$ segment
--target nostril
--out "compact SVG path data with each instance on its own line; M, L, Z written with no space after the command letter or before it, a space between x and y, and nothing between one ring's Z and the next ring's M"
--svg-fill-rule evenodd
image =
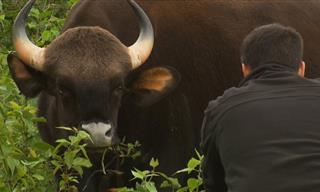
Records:
M105 133L105 136L110 137L112 136L112 133L111 129L109 130Z

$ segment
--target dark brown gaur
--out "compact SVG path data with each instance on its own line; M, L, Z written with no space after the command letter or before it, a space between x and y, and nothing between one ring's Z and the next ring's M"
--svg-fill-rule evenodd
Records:
M22 9L16 19L13 26L12 35L14 47L19 58L26 64L38 71L44 71L46 59L46 53L47 49L38 47L31 42L28 37L25 30L26 22L27 17L32 7L36 0L30 0ZM128 0L128 1L139 18L140 30L140 34L137 41L131 46L127 48L127 52L131 59L132 69L137 68L145 62L151 53L154 41L154 34L152 25L148 17L139 5L133 0ZM116 142L112 141L118 141L115 134L112 133L112 125L108 123L96 122L91 121L87 124L82 124L81 127L90 133L94 143L92 146L99 147L105 147L110 145Z
M152 25L148 17L141 7L133 0L128 0L125 5L130 5L133 11L133 17L138 17L140 33L136 41L130 46L125 46L118 38L105 28L98 25L91 26L87 25L71 27L65 27L61 34L45 48L38 47L30 41L26 33L26 20L35 0L29 0L19 13L14 23L12 33L13 43L16 53L8 56L8 63L12 76L21 92L28 97L34 97L39 95L39 110L38 115L47 118L47 123L39 123L39 131L44 141L54 145L56 139L68 136L68 132L55 128L61 126L75 127L87 131L91 136L93 142L88 141L90 158L95 162L101 160L101 149L116 144L120 141L118 127L118 114L122 102L130 101L138 106L147 106L157 102L173 90L179 81L179 75L175 70L169 67L156 67L145 70L138 76L132 75L150 56L154 42L154 33ZM111 184L114 179L104 179L100 172L98 178L92 177L91 173L95 173L99 163L94 163L94 167L85 171L83 180L79 185L80 189L86 191L96 191L119 185L122 176L115 175L117 185ZM112 166L120 167L116 161ZM121 138L127 137L120 134ZM95 178L92 182L90 178Z
M151 30L139 34L140 29L137 17L143 15L136 6L131 7L134 1L120 0L80 0L72 9L59 36L46 47L42 49L32 45L25 34L24 23L16 22L21 31L14 34L27 42L23 47L15 46L18 56L12 54L7 58L12 76L21 92L28 97L39 97L39 115L46 118L48 122L39 124L39 131L44 141L53 144L56 139L66 137L68 133L54 128L58 126L73 126L85 129L95 135L98 146L106 145L102 132L115 137L126 138L127 142L140 141L142 156L134 161L127 161L123 164L113 163L109 169L117 169L125 174L105 176L99 172L89 179L90 175L101 168L101 155L90 150L90 156L94 167L85 170L84 177L79 183L80 191L88 184L85 191L99 192L125 185L134 186L136 181L130 181L132 167L147 169L151 157L159 158L160 164L157 170L170 174L185 167L199 143L199 136L204 110L210 100L222 94L225 89L237 85L242 76L239 58L239 49L242 39L254 28L260 25L276 22L296 28L305 39L305 60L308 65L307 72L308 77L319 77L320 55L317 50L320 40L320 1L238 0L191 0L187 1L175 0L162 1L152 0L136 0L147 14L153 26L154 34L154 44L150 57L146 60L150 52L152 35ZM142 49L131 46L135 51L128 51L128 47L136 42L146 43L148 48ZM22 48L27 46L27 51L33 50L31 55L21 53ZM32 62L44 64L36 68ZM145 63L132 70L136 63ZM148 34L147 41L139 41ZM140 51L145 53L137 56ZM27 18L27 13L21 17ZM136 62L140 58L141 62Z

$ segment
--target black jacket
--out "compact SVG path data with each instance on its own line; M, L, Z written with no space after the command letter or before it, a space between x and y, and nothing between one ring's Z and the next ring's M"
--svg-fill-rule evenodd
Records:
M207 191L216 192L320 192L320 81L300 77L292 70L287 67L271 64L257 69L236 88L232 88L225 91L224 95L211 102L206 110L202 130L202 140L201 145L205 158L203 164L203 170L204 184Z

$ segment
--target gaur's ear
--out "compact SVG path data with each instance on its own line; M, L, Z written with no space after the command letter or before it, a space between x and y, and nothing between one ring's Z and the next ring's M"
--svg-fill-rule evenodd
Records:
M7 60L9 67L11 75L17 86L24 96L31 98L37 96L41 91L43 86L42 86L40 78L41 74L41 73L33 69L22 62L18 57L13 54L9 54L7 58Z
M128 87L130 90L130 99L136 104L140 106L148 106L153 104L157 102L168 94L173 91L178 84L180 80L180 74L174 69L170 67L155 67L150 69L144 70L137 75L131 82Z

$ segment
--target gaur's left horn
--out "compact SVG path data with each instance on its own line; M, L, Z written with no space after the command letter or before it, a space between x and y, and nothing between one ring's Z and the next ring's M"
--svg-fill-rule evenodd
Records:
M45 49L37 46L32 43L29 39L26 33L25 24L26 26L26 19L35 1L36 0L29 0L27 4L22 8L15 21L13 26L12 33L13 44L18 56L24 63L37 70L42 71L44 67L44 55Z
M128 48L129 49L129 53L131 57L132 63L132 68L134 69L138 67L144 63L148 58L150 55L153 48L154 40L154 31L151 23L150 20L146 14L140 6L133 0L128 0L129 4L133 7L133 9L138 16L139 17L140 33L138 39L133 45Z

